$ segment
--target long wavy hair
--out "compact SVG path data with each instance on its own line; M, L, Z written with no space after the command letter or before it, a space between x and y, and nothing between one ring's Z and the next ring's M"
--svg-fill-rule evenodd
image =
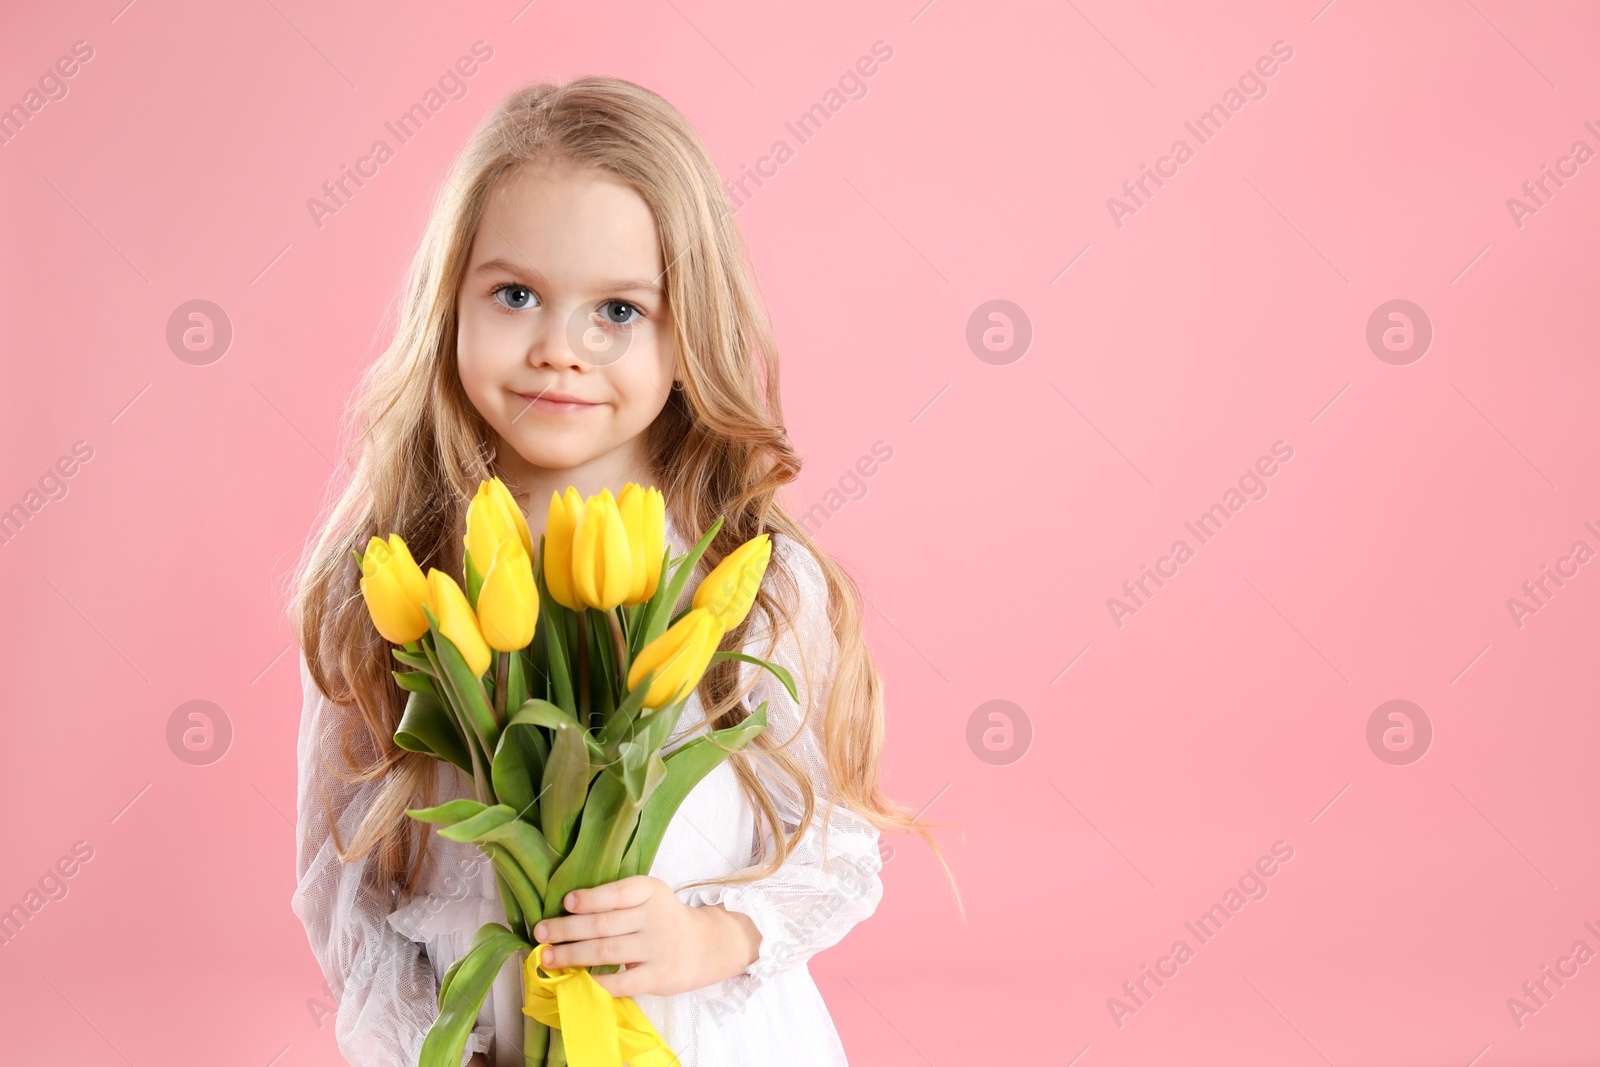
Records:
M683 382L645 434L651 465L678 530L703 532L721 514L725 520L701 563L706 569L761 531L780 532L813 553L829 586L828 616L840 648L823 722L827 770L836 795L823 816L824 830L835 803L843 803L885 832L916 832L930 845L956 888L931 826L880 792L879 765L884 736L884 686L864 643L862 598L852 579L781 506L776 493L801 470L782 423L777 350L744 245L710 154L688 121L660 95L617 77L587 76L562 84L536 83L513 93L485 118L455 160L440 188L405 281L393 340L362 376L340 431L351 474L342 490L330 479L318 525L294 572L290 610L313 680L325 698L349 711L338 742L345 767L328 766L345 782L384 781L352 841L342 844L324 804L337 853L348 863L372 853L383 884L412 894L420 882L426 839L403 809L433 802L434 758L400 749L392 739L404 706L388 644L373 628L359 591L359 570L353 558L373 535L401 534L420 566L460 574L465 511L481 481L497 474L493 431L464 394L457 367L457 297L473 237L494 184L523 165L552 160L594 169L633 187L652 209L667 267L665 281ZM817 802L810 778L791 753L762 733L730 763L775 846L765 866L717 881L746 883L776 871L809 828ZM698 688L711 730L734 725L747 716L735 660L723 659L709 670ZM765 786L752 767L756 758L771 760L792 783L805 813L799 829L787 836ZM771 620L772 648L791 617L781 591L796 588L776 552L756 602ZM756 610L723 643L740 650Z

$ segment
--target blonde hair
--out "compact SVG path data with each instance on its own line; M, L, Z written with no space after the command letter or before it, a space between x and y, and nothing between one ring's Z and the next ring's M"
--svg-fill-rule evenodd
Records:
M441 187L406 279L394 339L359 382L344 431L356 435L351 478L332 504L296 569L291 612L315 685L332 702L352 709L339 741L348 783L386 778L349 847L332 838L347 863L373 852L381 877L412 892L418 886L424 850L405 807L432 803L433 757L400 749L392 740L403 706L388 645L372 626L361 598L353 555L374 535L401 534L420 565L461 574L461 532L467 506L481 481L495 474L494 433L466 396L456 366L457 294L488 195L498 181L526 163L553 161L598 170L634 188L653 211L666 265L665 281L683 382L645 434L651 465L679 530L702 532L721 514L725 522L704 556L707 567L764 530L789 536L817 559L829 587L828 615L840 648L823 723L827 771L839 801L885 832L918 832L955 882L928 824L880 792L878 771L884 736L883 687L862 635L862 597L849 575L820 548L775 498L802 466L782 427L777 348L717 171L693 126L661 96L623 79L592 76L522 87L487 116L456 159ZM749 882L778 870L815 815L815 789L793 756L762 732L752 745L792 780L805 809L801 825L787 840L767 789L751 768L752 752L732 755L733 769L777 846L766 866L725 882ZM711 729L731 726L745 718L736 660L724 659L709 670L699 690ZM796 588L776 552L757 604L771 620L792 618L766 585ZM753 611L722 646L739 650L757 612Z

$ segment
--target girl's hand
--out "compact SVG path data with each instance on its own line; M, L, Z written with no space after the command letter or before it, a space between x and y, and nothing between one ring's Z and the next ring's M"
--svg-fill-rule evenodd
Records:
M543 950L542 961L546 968L624 964L627 969L611 974L593 974L594 980L615 997L649 994L665 996L709 986L742 972L757 958L761 936L750 917L716 905L694 906L683 903L663 880L641 874L568 894L563 903L571 915L541 920L534 929L535 939L550 946Z

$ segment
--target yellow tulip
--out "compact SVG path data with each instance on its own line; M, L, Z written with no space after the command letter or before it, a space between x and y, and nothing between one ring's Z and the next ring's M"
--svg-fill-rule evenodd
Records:
M522 511L504 483L497 477L481 482L476 495L468 508L464 544L480 577L486 575L501 541L516 536L530 560L534 554L531 534Z
M577 610L583 606L574 593L572 562L574 534L583 510L583 499L574 486L569 486L564 494L552 493L544 535L544 553L543 562L545 583L555 601L572 610Z
M538 612L538 600L530 559L517 537L506 537L500 544L481 586L477 607L477 616L482 635L489 646L501 652L517 651L527 646L533 639Z
M416 640L428 631L428 623L421 606L428 601L428 583L399 534L391 534L388 543L373 535L362 558L360 588L376 628L388 642L402 645Z
M653 487L645 489L632 482L626 484L617 498L617 504L627 535L634 582L622 603L632 605L646 603L655 593L660 579L665 541L665 508L663 495Z
M429 599L428 606L436 618L440 634L453 644L475 676L480 677L488 670L492 657L491 651L480 630L476 616L464 593L450 576L434 567L428 571Z
M633 586L633 567L627 531L613 496L608 488L585 500L572 540L572 573L574 595L585 605L602 610L608 610L624 602Z
M734 549L711 571L698 587L692 601L692 607L707 609L717 616L726 630L733 630L745 619L756 597L771 555L770 534L762 533Z
M630 668L627 681L630 690L639 684L646 673L655 670L656 674L643 701L643 707L654 709L672 704L692 691L703 675L725 632L718 619L705 609L692 609L663 633L642 648Z

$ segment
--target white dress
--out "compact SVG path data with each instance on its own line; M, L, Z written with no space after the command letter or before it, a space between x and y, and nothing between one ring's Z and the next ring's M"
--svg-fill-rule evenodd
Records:
M638 995L634 999L685 1067L848 1067L842 1044L805 962L874 912L882 893L877 828L842 804L834 808L825 839L820 825L831 791L822 745L822 721L838 648L826 614L827 588L820 567L802 546L775 532L773 552L788 561L799 589L794 631L784 633L770 658L792 672L801 700L812 707L805 731L788 749L812 778L817 797L811 827L780 869L764 879L739 885L681 888L696 879L721 877L759 863L758 819L727 761L696 785L669 826L650 870L690 905L716 904L749 916L761 934L759 956L743 973L711 986L670 996ZM437 1017L437 982L486 922L506 922L491 866L476 847L429 835L420 891L404 902L375 886L368 859L345 865L334 852L321 805L325 790L343 842L349 843L380 782L351 786L323 767L323 754L338 766L337 735L345 713L317 691L301 653L304 702L298 745L298 885L291 902L338 1003L336 1043L352 1067L414 1067L427 1029ZM481 1050L495 1067L521 1067L520 953L510 957L491 989L462 1059ZM746 707L768 701L768 732L780 743L795 735L803 714L771 672L738 660L741 683L756 676ZM757 768L789 833L799 826L801 807L780 772L759 758ZM471 782L454 766L438 760L436 803L471 795ZM664 755L705 730L699 693L689 701ZM772 620L757 606L744 651L757 656L764 652ZM668 516L667 536L675 557L687 551Z

